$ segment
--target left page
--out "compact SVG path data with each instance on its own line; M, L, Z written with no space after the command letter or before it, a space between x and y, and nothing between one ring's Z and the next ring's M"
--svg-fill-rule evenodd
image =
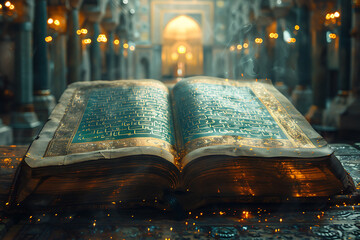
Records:
M135 155L151 155L163 158L174 164L175 154L174 137L168 87L156 80L121 80L119 81L99 81L74 83L66 90L37 139L33 142L26 156L25 161L31 168L66 165L92 160L116 158Z

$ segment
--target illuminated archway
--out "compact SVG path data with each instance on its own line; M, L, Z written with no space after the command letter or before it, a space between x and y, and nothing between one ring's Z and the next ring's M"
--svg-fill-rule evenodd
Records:
M163 32L162 41L162 76L169 77L177 76L178 65L184 66L182 72L185 76L198 75L203 74L203 59L202 36L202 32L198 23L190 17L185 15L181 15L171 20L166 26Z

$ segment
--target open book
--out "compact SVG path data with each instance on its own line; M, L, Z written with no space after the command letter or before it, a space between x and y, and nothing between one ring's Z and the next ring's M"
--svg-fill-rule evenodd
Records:
M317 134L290 102L273 87L270 81L262 80L235 81L208 77L193 77L181 81L171 88L156 80L135 80L78 82L69 86L39 135L29 148L18 175L12 196L13 203L34 205L112 203L139 201L154 204L162 204L167 193L181 193L179 198L186 208L193 208L207 203L222 202L278 201L323 198L351 191L354 187L351 180L322 137Z

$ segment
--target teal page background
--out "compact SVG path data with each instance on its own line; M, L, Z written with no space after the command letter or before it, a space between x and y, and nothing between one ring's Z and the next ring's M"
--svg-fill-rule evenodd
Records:
M174 139L172 125L172 117L169 102L169 95L165 91L155 87L145 86L134 86L130 87L111 87L91 90L88 99L87 105L78 128L71 143L80 143L122 139L138 137L148 137L157 138L165 141L174 144Z
M186 143L199 137L229 135L258 139L287 139L287 137L270 114L262 102L260 101L249 87L239 87L224 85L220 85L201 83L195 83L189 84L180 82L174 89L174 93L177 113L182 134L183 142Z

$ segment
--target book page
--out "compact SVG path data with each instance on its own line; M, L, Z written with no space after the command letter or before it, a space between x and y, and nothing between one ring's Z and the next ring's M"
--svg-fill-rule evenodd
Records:
M174 163L175 145L171 111L170 106L168 88L160 82L155 80L125 80L121 81L103 81L75 83L67 89L40 135L38 139L34 141L27 157L27 163L35 167L62 164L67 164L101 158L114 158L131 155L148 154L162 157Z
M208 77L193 77L179 82L173 90L178 126L181 130L181 143L183 151L183 166L195 158L213 155L223 155L253 157L289 157L304 158L325 156L331 154L331 150L326 147L326 143L311 127L300 113L294 108L290 102L273 87L270 81L244 80L235 81Z

